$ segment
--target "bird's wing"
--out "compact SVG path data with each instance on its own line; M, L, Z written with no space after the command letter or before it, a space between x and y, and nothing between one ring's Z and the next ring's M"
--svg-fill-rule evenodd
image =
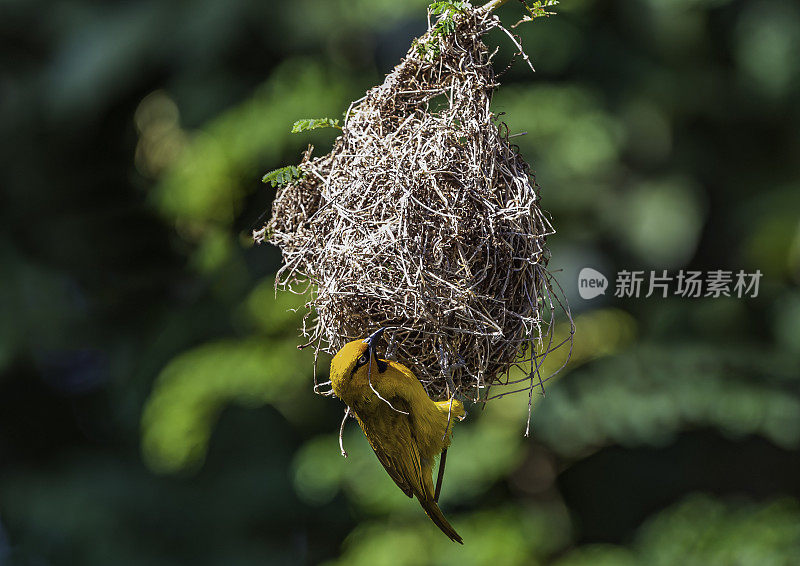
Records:
M430 481L425 481L425 472L421 460L417 441L408 416L399 412L384 404L379 410L383 414L377 419L370 419L370 423L363 423L362 427L377 457L395 483L409 498L416 494L418 498L430 499L433 495L428 488ZM394 408L401 411L410 412L410 404L403 397L394 397L389 400Z

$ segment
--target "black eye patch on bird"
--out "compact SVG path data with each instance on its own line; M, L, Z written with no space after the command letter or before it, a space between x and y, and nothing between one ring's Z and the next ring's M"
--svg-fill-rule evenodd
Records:
M370 355L371 357L372 355L375 359L379 373L384 373L388 367L388 363L384 360L378 359L377 356L372 348L368 348L358 359L352 371L354 373L360 368L368 363Z

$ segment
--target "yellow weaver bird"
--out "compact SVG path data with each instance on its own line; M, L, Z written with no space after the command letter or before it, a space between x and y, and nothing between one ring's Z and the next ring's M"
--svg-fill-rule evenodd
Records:
M392 479L408 497L416 496L427 515L451 540L463 544L462 539L442 514L437 503L447 449L450 443L453 425L456 420L463 420L465 413L463 405L459 400L435 402L429 398L421 383L407 367L399 363L378 358L374 347L385 330L380 329L366 339L353 341L345 345L334 357L331 363L330 375L333 391L352 411L377 457ZM436 491L432 479L434 458L442 454Z

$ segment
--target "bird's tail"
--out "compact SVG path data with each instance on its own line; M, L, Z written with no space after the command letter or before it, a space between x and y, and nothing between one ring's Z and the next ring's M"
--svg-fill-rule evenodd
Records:
M436 526L453 541L463 545L463 540L461 537L447 520L442 513L436 502L431 499L429 500L418 498L423 509Z
M442 431L445 431L443 441L443 449L446 449L450 442L450 438L455 422L465 419L465 411L462 401L455 399L451 400L436 402L437 408L440 410ZM453 541L463 545L463 540L444 516L433 497L433 489L430 489L430 499L417 495L418 500L426 513L437 526L443 532Z

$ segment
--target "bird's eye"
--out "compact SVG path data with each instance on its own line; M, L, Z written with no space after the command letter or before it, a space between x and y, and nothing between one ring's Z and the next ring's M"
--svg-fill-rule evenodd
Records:
M368 359L365 353L358 359L358 363L361 364L366 364L368 360Z

